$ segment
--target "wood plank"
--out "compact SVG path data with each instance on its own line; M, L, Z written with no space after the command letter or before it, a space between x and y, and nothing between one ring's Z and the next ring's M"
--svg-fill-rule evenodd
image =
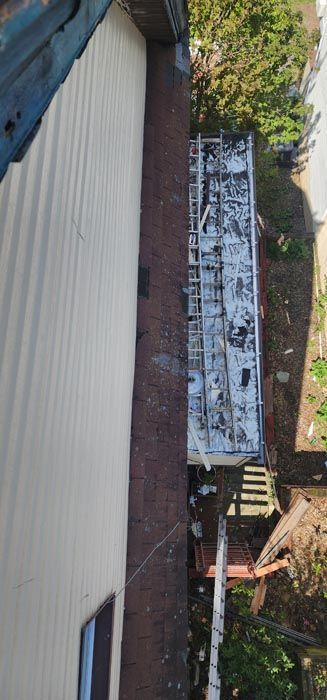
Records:
M238 582L231 585L228 581L225 587L228 589L246 579L256 579L285 567L289 565L289 561L288 557L283 559L279 559L270 564L260 568L255 568L251 573L247 567L239 567L237 570L236 567L227 567L227 575L232 581L236 581ZM215 564L206 568L204 571L200 572L193 568L189 568L189 576L192 578L215 578L216 570Z
M227 581L225 589L228 590L234 587L235 586L240 584L246 580L243 578L231 578L231 579Z
M257 615L260 609L262 608L264 601L267 588L267 585L265 581L265 576L261 576L259 583L256 587L254 596L251 602L250 610L252 614Z
M289 561L288 557L283 559L279 559L272 563L260 568L255 569L253 578L255 578L255 579L278 570L285 567L289 566Z
M279 551L284 547L287 540L304 515L307 511L310 505L310 500L304 493L299 490L294 496L288 508L281 517L263 549L256 563L256 566L262 567L269 562L274 560Z

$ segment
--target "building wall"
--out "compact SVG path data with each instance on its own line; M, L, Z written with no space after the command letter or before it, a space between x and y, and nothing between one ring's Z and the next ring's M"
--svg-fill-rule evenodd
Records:
M0 693L2 700L72 700L77 697L81 627L110 594L121 589L125 582L131 411L135 356L137 280L146 65L146 41L117 5L112 6L50 105L32 145L21 163L11 165L0 187L0 337L1 351L0 398L0 563L1 567L0 628ZM118 697L124 594L119 595L115 606L110 700Z
M326 58L327 46L327 17L323 17L321 29L322 33L315 64L312 70L307 89L306 100L313 108L308 127L308 143L309 177L311 207L315 228L316 228L323 222L327 215L327 193L325 184L327 176L327 119L326 115L327 97L327 62Z
M309 157L310 191L313 217L316 224L325 219L327 214L327 193L325 184L327 175L327 117L326 113L327 101L327 17L326 17L319 50L317 57L317 65L313 68L310 81L306 101L313 106L313 111L310 122L308 141Z
M312 105L313 109L307 126L308 172L307 184L308 188L307 198L311 216L312 228L316 235L317 249L322 281L327 273L327 192L326 184L327 176L327 21L326 10L321 2L322 7L319 12L325 13L321 20L321 37L315 65L312 70L308 83L306 102Z

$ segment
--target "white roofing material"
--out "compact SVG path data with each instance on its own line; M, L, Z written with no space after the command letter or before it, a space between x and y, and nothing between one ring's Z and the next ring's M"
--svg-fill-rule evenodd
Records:
M221 134L219 138L200 138L190 144L190 195L189 263L190 270L189 299L189 414L206 453L263 457L264 436L263 415L260 302L258 278L259 273L255 197L253 143L252 134ZM189 432L189 452L198 452L198 446Z

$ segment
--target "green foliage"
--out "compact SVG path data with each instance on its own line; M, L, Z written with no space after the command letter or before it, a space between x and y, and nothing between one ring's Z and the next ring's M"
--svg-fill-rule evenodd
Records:
M278 245L277 242L270 239L268 239L267 242L266 247L266 251L267 257L271 260L272 260L276 261L280 259L280 250Z
M273 260L285 260L294 261L303 260L307 258L309 254L309 250L307 246L306 242L300 239L295 240L288 238L283 244L279 246L276 241L268 240L267 245L267 257Z
M318 434L321 442L325 450L327 450L327 400L325 400L320 407L316 412L314 418L316 425Z
M313 562L312 565L312 569L315 575L318 576L321 572L322 570L322 566L321 562Z
M279 301L279 297L277 292L275 288L273 287L269 287L267 290L267 297L268 305L274 306L278 306L277 305Z
M298 138L302 130L303 120L307 110L300 95L293 88L299 81L301 71L306 61L309 42L309 37L303 26L301 14L293 10L289 0L239 0L234 3L229 0L189 0L192 80L192 129L214 131L220 128L232 130L255 129L270 143L287 142Z
M247 635L241 625L235 624L225 632L222 646L219 656L219 665L224 686L228 689L241 688L242 694L253 693L256 700L271 700L271 698L282 698L286 700L295 696L296 688L290 677L290 671L295 666L288 653L288 649L283 637L264 627L247 627Z
M314 404L316 400L316 397L314 395L310 394L308 394L306 398L307 402L310 404Z
M316 419L319 424L327 425L327 400L325 400L321 405L317 412L316 413Z
M278 348L278 344L275 338L271 336L268 338L267 345L268 350L272 352L277 350Z
M241 688L244 694L253 692L257 700L269 700L273 697L279 697L287 700L293 697L295 692L295 687L290 678L290 672L294 665L288 654L288 646L283 637L275 632L264 627L253 627L236 621L229 624L225 630L223 643L219 656L220 660L219 664L223 683L226 689ZM250 611L250 604L255 592L254 588L242 583L232 589L232 603L240 614L248 615Z
M327 675L321 672L317 674L316 674L313 679L315 685L318 689L322 689L327 688Z
M241 583L232 589L232 596L233 604L236 606L239 613L247 616L250 612L250 604L255 592L253 587L249 587L244 584L246 583Z
M287 234L290 230L292 223L292 218L293 218L291 209L287 208L279 208L276 213L277 214L276 227L277 232L283 234Z
M313 669L312 679L314 687L315 695L315 700L326 700L327 678L327 669L325 664L317 663Z
M278 222L278 213L281 199L284 198L285 190L281 172L277 164L276 156L272 150L267 150L266 146L262 144L257 144L256 155L256 191L258 208L260 212L261 210L275 229Z
M310 373L313 378L314 377L319 386L323 387L327 387L327 361L323 358L318 358L311 363Z
M303 260L307 258L309 254L309 251L305 241L300 239L295 240L289 239L280 247L281 253L285 254L288 259L293 260Z
M318 296L314 309L317 316L317 321L316 330L321 332L324 328L325 322L327 314L327 292L323 292L321 291ZM325 290L326 288L326 276L325 278Z

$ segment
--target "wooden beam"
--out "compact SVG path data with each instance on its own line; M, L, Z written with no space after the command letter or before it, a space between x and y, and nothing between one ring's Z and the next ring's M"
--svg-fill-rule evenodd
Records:
M248 579L240 578L232 578L227 581L226 586L225 585L226 590L230 589L237 585L238 585Z
M261 577L285 567L289 566L289 561L288 557L283 559L279 559L274 562L270 564L260 568L256 568L254 571L253 578L257 578Z
M254 596L251 602L250 610L252 614L257 615L260 609L262 608L264 601L267 588L267 584L265 582L265 576L261 576L259 583L256 587Z
M256 563L256 566L261 567L274 560L279 551L285 546L286 542L310 506L310 500L304 493L299 490L292 499L287 509L281 517L266 543Z
M239 576L235 577L234 574L229 571L227 565L227 575L230 580L236 582L231 585L228 581L225 587L228 589L246 579L251 580L259 578L289 565L289 561L288 557L283 559L278 559L274 562L263 567L253 569L253 571L249 571L247 567L244 566L244 572L240 572ZM200 572L193 568L189 568L189 578L214 578L216 574L216 565L212 565Z

